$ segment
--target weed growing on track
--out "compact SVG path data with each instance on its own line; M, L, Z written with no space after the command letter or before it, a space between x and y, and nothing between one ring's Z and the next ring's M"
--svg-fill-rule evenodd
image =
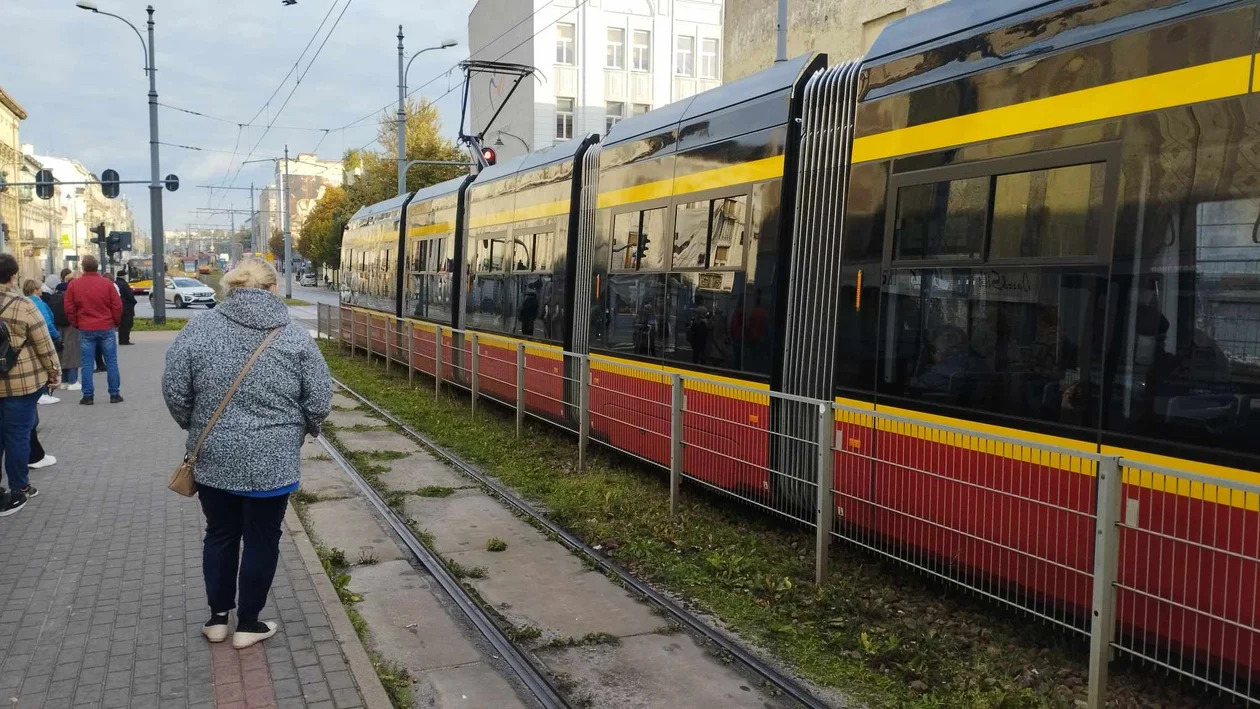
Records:
M418 377L419 390L408 390L405 373L386 374L382 363L339 355L335 343L320 342L334 375L379 405L544 508L551 519L607 553L642 579L684 596L749 641L770 651L806 678L875 706L940 709L993 707L1004 709L1070 708L1085 692L1087 646L1077 638L981 601L951 585L909 572L904 566L838 545L833 552L831 581L821 588L813 585L813 535L711 494L684 487L679 515L670 518L667 480L659 473L593 447L586 471L576 470L576 442L549 427L530 422L526 436L516 439L512 414L487 404L473 418L463 394L434 397L429 379ZM1116 665L1112 674L1112 698L1117 707L1148 706L1157 701L1167 708L1198 705L1192 691Z
M493 537L487 540L486 547L487 551L492 552L501 552L507 550L507 543L503 540L496 537Z
M487 568L480 566L466 566L452 559L441 557L443 561L453 576L460 579L470 578L473 579L481 579L486 577L487 573Z
M440 486L426 486L415 491L416 496L431 498L444 498L450 496L455 492L455 488Z

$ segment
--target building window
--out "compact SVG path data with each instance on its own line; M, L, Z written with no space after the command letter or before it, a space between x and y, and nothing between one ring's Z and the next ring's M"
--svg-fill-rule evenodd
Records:
M691 36L678 36L676 44L676 74L684 76L694 76L695 37Z
M556 63L561 64L571 65L575 63L575 47L576 43L575 36L575 26L571 23L556 23L556 30L557 41L556 46Z
M718 39L703 39L701 43L700 72L700 77L708 79L717 79L719 75Z
M646 30L634 30L633 35L632 60L632 69L636 71L642 71L646 72L651 71L651 32Z
M612 128L625 117L624 112L625 104L622 102L607 102L606 107L606 131L611 131Z
M575 102L573 98L557 98L556 117L556 139L569 139L573 138L574 105Z
M607 28L607 35L606 67L614 69L625 69L625 30L621 28Z
M652 109L650 104L636 103L632 105L632 115L636 116L645 114L651 111Z

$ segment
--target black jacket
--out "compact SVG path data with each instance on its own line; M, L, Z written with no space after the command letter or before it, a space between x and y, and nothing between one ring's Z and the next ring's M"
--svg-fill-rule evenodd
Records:
M124 311L134 313L135 307L138 302L133 290L125 278L118 277L115 282L118 288Z
M49 306L54 318L54 325L59 329L70 326L70 324L65 312L64 303L65 291L57 291L52 293L46 293L41 296L45 303Z

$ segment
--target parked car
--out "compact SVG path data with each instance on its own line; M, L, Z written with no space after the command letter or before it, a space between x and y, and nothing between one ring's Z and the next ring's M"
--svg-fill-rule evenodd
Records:
M214 290L196 279L185 277L166 277L164 299L178 308L184 308L193 305L204 305L208 308L214 308L217 304ZM154 296L150 296L151 303Z
M299 278L299 286L317 287L318 283L318 279L315 273L309 271L302 274Z

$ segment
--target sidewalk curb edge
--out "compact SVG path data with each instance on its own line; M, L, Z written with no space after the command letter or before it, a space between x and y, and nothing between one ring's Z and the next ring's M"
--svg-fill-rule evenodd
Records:
M363 645L352 625L331 582L328 578L306 531L291 504L285 514L286 526L299 551L303 564L312 580L344 656L367 709L392 709L393 705L384 689Z

